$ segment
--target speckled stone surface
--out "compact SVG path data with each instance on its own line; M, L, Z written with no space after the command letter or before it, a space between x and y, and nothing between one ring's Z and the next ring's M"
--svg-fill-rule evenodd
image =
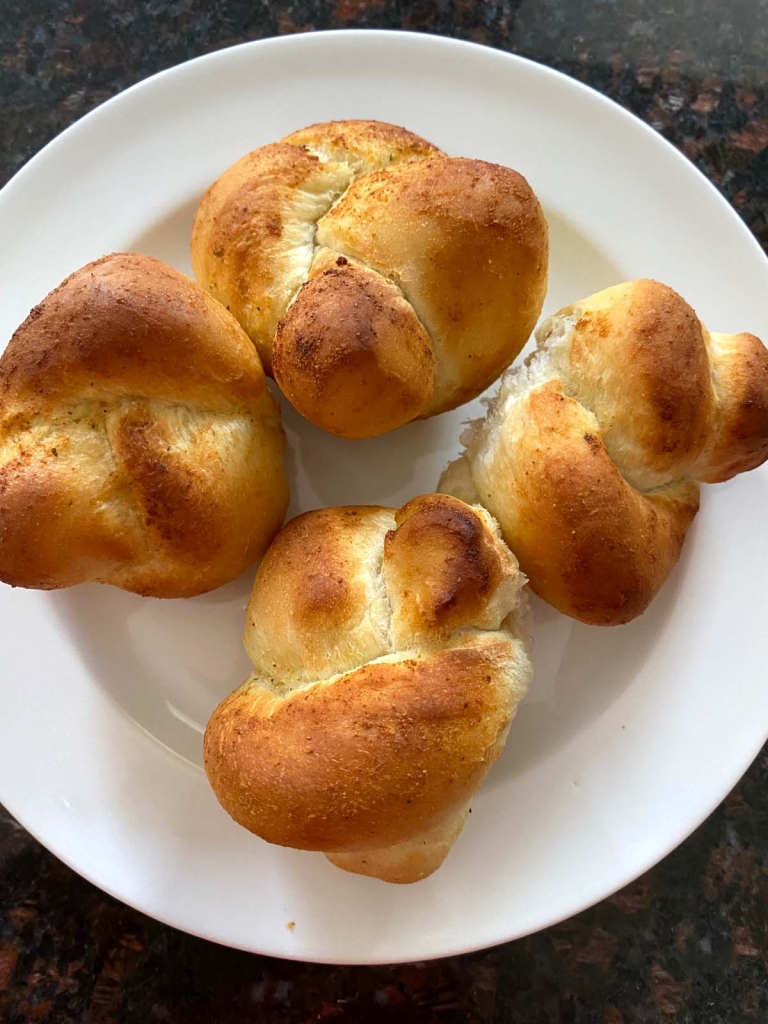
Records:
M739 1021L768 1021L768 748L728 799L691 838L650 873L599 906L533 937L480 953L426 964L372 968L330 968L276 961L219 948L164 927L106 897L54 859L0 809L0 1022L159 1022L177 1023L431 1021L477 1024L728 1024ZM764 246L768 249L768 0L513 0L497 3L474 0L356 0L280 2L253 0L5 0L0 3L0 184L58 132L111 95L154 72L209 50L268 35L333 27L400 27L466 38L532 57L591 84L640 116L682 150L728 197Z

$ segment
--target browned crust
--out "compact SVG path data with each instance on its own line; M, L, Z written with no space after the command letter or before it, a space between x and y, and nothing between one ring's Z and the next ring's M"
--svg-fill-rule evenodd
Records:
M266 367L270 369L272 342L277 323L284 312L288 296L281 299L281 279L285 272L284 220L293 203L296 189L307 185L322 172L321 161L301 147L281 142L262 147L246 155L221 175L204 194L194 219L191 244L192 265L196 278L207 291L230 311L250 335Z
M374 121L343 121L314 125L248 153L228 169L206 191L195 215L191 244L192 268L200 284L233 313L256 345L264 365L271 370L273 340L277 325L296 289L304 282L297 278L292 289L284 285L297 272L296 219L305 220L308 231L314 226L299 210L303 201L300 191L329 193L326 207L351 181L354 166L343 167L350 160L359 172L439 152L433 145L404 129ZM314 147L322 150L322 159L310 151ZM326 163L327 158L338 162L333 170ZM305 241L311 248L311 235Z
M370 550L382 547L384 535L393 521L391 511L372 506L348 507L310 511L291 520L277 535L260 564L248 606L244 639L251 660L264 677L278 679L295 674L309 680L336 674L384 653L385 634L375 629L366 630L365 620L374 599L370 569Z
M23 449L0 469L0 580L12 586L51 589L72 585L116 571L141 559L145 554L142 539L126 528L110 502L113 491L111 481L104 480L101 487L85 486L77 465L65 458L64 438L49 446Z
M564 396L557 380L530 392L514 408L514 419L508 420L488 473L476 478L483 501L500 522L505 537L536 593L559 610L592 625L613 625L628 622L645 610L678 559L687 530L698 508L698 487L686 482L648 498L625 482L607 451L592 417L575 401Z
M511 717L528 681L529 664L522 642L497 626L515 604L508 591L499 595L516 566L487 515L445 495L424 495L397 511L372 507L331 508L302 515L284 527L260 565L249 606L244 640L255 669L250 679L216 708L203 741L205 770L219 801L237 822L268 841L287 846L364 856L340 858L339 866L395 881L413 881L438 868L461 829L469 799L500 752ZM416 624L404 643L396 620L403 605ZM495 626L482 627L483 608L495 607Z
M281 141L297 146L321 147L334 155L336 159L345 158L348 154L359 157L372 164L380 162L384 153L388 157L385 162L390 162L394 159L410 159L439 154L438 148L421 137L400 126L374 120L341 120L312 124L287 136Z
M192 261L197 280L232 311L256 344L269 373L272 369L273 344L283 352L275 357L287 395L300 411L320 427L348 437L373 436L421 416L430 416L464 403L485 390L522 349L538 317L546 289L548 254L547 226L541 207L525 179L510 169L480 161L445 157L437 148L405 129L373 121L341 121L311 126L250 154L227 170L209 189L197 210L192 239ZM427 350L427 335L436 358L435 386L428 392L428 373L399 373L410 364L400 358L381 375L358 331L338 333L336 304L318 283L297 291L310 274L306 261L317 222L316 242L393 280L414 306L415 316L387 281L365 287L389 296L368 327L378 341L400 329L409 349ZM324 175L328 176L326 209L310 208L298 193L317 195ZM318 359L298 359L305 349L292 334L300 326ZM352 296L338 297L348 314ZM339 407L351 407L348 424ZM387 307L393 320L385 332Z
M358 178L318 226L319 243L384 271L401 287L430 334L437 359L436 391L425 415L433 415L464 403L483 391L516 356L528 338L540 312L546 288L548 257L548 230L540 204L525 179L512 169L480 161L460 158L434 157Z
M500 752L500 741L511 717L508 689L499 668L512 654L510 643L498 640L469 648L439 651L427 657L392 663L371 663L340 679L293 693L284 701L255 686L246 685L227 698L215 712L205 733L204 768L221 804L239 823L268 841L297 848L329 851L374 848L402 841L426 830L466 802Z
M606 425L603 440L627 478L642 487L651 487L687 476L693 463L698 459L713 428L715 398L710 377L709 359L702 326L692 308L674 290L654 280L641 280L611 288L574 307L580 315L573 330L567 390L595 414L599 422Z
M768 457L768 351L758 337L748 333L733 335L712 335L713 343L712 356L717 395L716 424L696 475L703 481L712 483L721 482L741 473L762 465Z
M612 625L630 621L646 608L673 568L698 505L698 481L720 481L764 463L768 455L768 351L754 335L710 335L691 308L674 290L652 279L619 284L565 308L543 326L539 341L548 351L549 363L533 361L529 378L510 382L487 421L476 428L463 462L482 501L497 519L533 589L557 609L591 624ZM454 466L443 484L466 497L466 480Z
M288 522L275 538L259 566L248 611L248 622L254 626L268 615L270 606L280 608L272 623L279 630L279 621L288 622L302 635L312 633L321 625L341 632L353 624L365 595L359 575L362 566L361 557L366 554L363 544L374 540L380 512L387 511L374 506L317 509L299 515Z
M442 495L427 495L415 498L395 514L397 529L388 532L385 543L385 556L387 576L391 589L395 589L403 596L397 609L400 620L406 620L413 633L444 633L474 621L482 614L490 598L513 572L513 563L501 555L500 546L476 511L457 499Z
M110 433L110 442L131 489L139 517L150 544L162 547L167 555L195 568L227 557L228 533L234 523L231 504L233 497L226 481L216 481L212 488L206 479L205 455L215 458L215 452L200 451L202 465L190 457L190 450L180 450L168 425L154 417L151 408L138 406L127 411L115 424ZM252 540L246 534L244 558L254 551Z
M0 398L4 418L18 407L28 416L45 413L67 400L136 395L172 402L188 402L213 411L231 411L258 408L266 393L266 381L258 358L236 321L186 277L154 257L119 253L100 258L75 272L31 311L0 357Z
M391 283L367 269L352 264L344 257L337 257L333 265L305 285L279 325L273 348L273 373L283 392L302 415L327 431L348 438L376 436L400 426L417 417L431 399L434 383L434 358L427 333L410 306Z
M88 581L109 583L150 596L179 597L204 592L231 580L257 558L281 523L289 497L282 467L283 438L276 405L268 391L257 353L234 319L187 278L151 257L117 254L92 263L71 276L29 315L0 359L0 579L13 585L50 589Z

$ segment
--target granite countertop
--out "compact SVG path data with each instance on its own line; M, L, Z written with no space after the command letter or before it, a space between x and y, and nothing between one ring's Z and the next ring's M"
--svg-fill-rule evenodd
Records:
M278 961L220 948L160 925L103 894L61 864L0 809L0 1021L104 1024L111 1021L234 1024L241 1021L425 1021L533 1024L639 1024L645 1022L708 1024L768 1020L768 747L720 808L675 853L629 887L581 915L534 936L480 953L423 964L369 968L330 968ZM413 0L304 0L270 3L260 0L7 0L0 8L0 185L53 136L102 101L154 72L213 49L270 35L335 27L405 28L461 37L532 57L592 85L644 119L684 152L731 201L763 246L768 249L768 0Z

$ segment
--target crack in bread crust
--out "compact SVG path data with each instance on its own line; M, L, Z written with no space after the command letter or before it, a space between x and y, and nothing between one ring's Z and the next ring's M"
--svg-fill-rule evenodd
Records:
M483 391L520 351L538 317L546 289L548 234L544 214L528 183L513 170L481 161L449 156L406 130L375 122L346 121L312 126L246 155L222 174L201 199L193 227L192 260L196 278L235 314L256 345L264 363L295 408L317 426L346 438L377 436L413 420L455 408Z
M268 371L272 368L272 342L280 320L295 301L309 277L316 249L317 223L340 201L356 178L371 171L439 151L412 133L375 122L333 122L312 126L247 154L213 183L204 196L195 217L192 238L192 260L195 274L210 293L232 311L252 338Z

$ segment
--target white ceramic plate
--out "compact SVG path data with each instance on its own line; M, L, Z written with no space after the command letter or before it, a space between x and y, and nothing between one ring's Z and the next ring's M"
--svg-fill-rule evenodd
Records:
M675 846L712 810L746 769L768 732L768 632L764 629L768 474L759 470L708 492L679 566L647 614L624 629L589 629L536 604L536 681L511 731L504 754L475 802L468 826L441 871L418 885L400 888L340 872L318 855L270 847L237 827L218 806L201 771L201 733L211 710L248 672L240 636L252 575L196 600L159 602L94 585L51 594L0 589L0 799L54 853L99 886L154 917L213 940L273 955L318 961L372 963L436 957L497 943L542 928L602 898L645 870ZM406 125L448 151L509 164L526 174L545 206L551 228L551 282L545 312L627 277L655 276L681 291L713 329L768 334L768 263L737 216L693 167L651 130L599 95L548 69L488 49L422 35L352 32L295 36L227 49L158 75L107 103L63 134L27 165L0 195L0 336L7 338L33 305L74 268L111 250L139 250L188 270L188 240L193 212L204 187L244 152L317 120L372 117ZM396 505L433 487L474 405L376 440L348 443L322 434L286 408L293 513L321 505L368 502Z

